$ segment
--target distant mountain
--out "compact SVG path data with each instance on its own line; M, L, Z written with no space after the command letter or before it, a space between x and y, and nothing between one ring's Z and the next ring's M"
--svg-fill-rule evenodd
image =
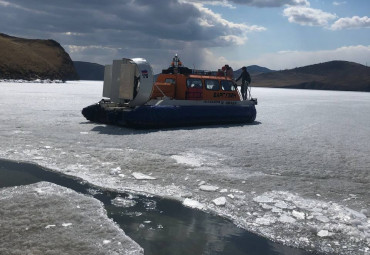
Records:
M104 80L104 65L102 65L94 63L79 61L73 61L74 65L79 76L81 80Z
M250 65L252 66L247 66L247 70L250 74L251 76L260 74L265 73L276 72L273 70L271 70L265 67L263 67L256 65ZM234 72L234 78L238 78L240 75L242 71L242 69L241 68L235 71Z
M35 79L68 80L74 80L78 79L78 76L71 59L59 43L53 40L26 39L14 37L0 33L0 79L20 79L31 80Z
M252 86L259 87L293 88L306 89L332 90L353 91L370 91L370 67L351 62L343 61L329 61L331 62L322 63L288 70L265 73L256 75L252 75Z

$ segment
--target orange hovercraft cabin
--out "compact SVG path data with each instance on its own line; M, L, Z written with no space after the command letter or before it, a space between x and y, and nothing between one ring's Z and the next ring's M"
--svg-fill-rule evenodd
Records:
M155 128L181 126L236 123L252 123L256 117L256 111L257 99L250 97L246 100L242 100L234 80L225 76L217 76L216 72L198 71L183 67L176 54L169 68L162 71L155 83L152 68L146 60L141 58L114 60L112 65L105 66L103 98L99 103L83 108L82 113L86 119L96 122L138 128Z

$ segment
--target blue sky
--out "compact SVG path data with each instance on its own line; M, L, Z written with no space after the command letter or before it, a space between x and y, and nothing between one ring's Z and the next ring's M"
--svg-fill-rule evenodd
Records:
M218 6L211 8L218 13L222 13L223 18L239 23L253 24L264 27L266 30L259 32L251 32L247 34L248 39L245 44L235 47L220 49L216 52L217 56L224 56L231 55L234 60L241 61L245 61L249 64L257 63L274 69L284 69L309 64L337 59L342 60L354 61L363 64L370 63L370 53L369 49L370 41L370 19L367 17L365 24L359 25L354 24L350 27L336 28L332 26L341 18L366 17L370 12L370 1L362 0L334 2L336 1L327 1L311 0L309 3L309 8L324 12L321 17L326 13L337 16L329 19L327 24L319 25L313 25L308 22L298 23L294 21L289 21L289 16L284 15L284 11L289 7L285 5L273 8L263 8L244 5L235 5L236 9ZM274 60L280 63L268 63L269 56L273 57L270 61ZM343 49L340 48L353 46L353 49ZM297 57L301 53L305 56ZM360 50L358 46L363 46Z
M108 0L0 0L0 32L15 36L30 38L53 39L57 41L63 46L73 59L104 64L109 64L114 59L125 57L144 57L153 65L155 72L167 67L174 54L178 53L184 64L190 67L215 70L226 63L237 69L244 65L255 64L277 70L285 69L334 60L346 60L366 65L370 63L370 0L335 1L326 0Z

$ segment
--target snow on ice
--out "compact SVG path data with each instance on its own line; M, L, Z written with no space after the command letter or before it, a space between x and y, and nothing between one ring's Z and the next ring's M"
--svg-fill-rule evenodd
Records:
M370 191L369 187L370 145L367 138L370 131L370 93L256 88L252 89L253 96L259 99L257 122L253 125L232 125L161 130L136 130L88 122L81 114L82 108L101 100L102 82L91 82L81 81L62 84L28 83L0 83L0 158L33 162L60 172L79 177L99 187L179 199L186 206L216 213L232 220L239 226L285 244L325 252L344 254L355 254L361 251L369 253L367 249L370 245L370 224L369 219ZM57 224L50 222L41 227L45 230L63 229L69 231L78 229L73 221L65 219ZM227 197L227 204L218 207L213 201L221 195ZM201 186L210 186L218 188L207 192ZM73 223L71 227L62 228L61 223ZM99 242L114 239L106 237ZM44 229L48 224L57 226ZM48 195L41 192L37 195Z

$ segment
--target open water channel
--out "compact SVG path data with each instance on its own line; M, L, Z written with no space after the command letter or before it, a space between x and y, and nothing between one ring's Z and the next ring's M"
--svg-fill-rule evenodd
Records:
M0 160L0 188L31 184L41 181L47 181L93 197L103 202L108 215L134 240L144 249L146 255L155 254L220 254L247 255L262 254L269 255L290 254L299 255L318 254L281 245L239 228L227 219L183 206L180 202L162 198L123 194L107 190L100 190L81 180L57 173L33 164L16 162L5 160Z

